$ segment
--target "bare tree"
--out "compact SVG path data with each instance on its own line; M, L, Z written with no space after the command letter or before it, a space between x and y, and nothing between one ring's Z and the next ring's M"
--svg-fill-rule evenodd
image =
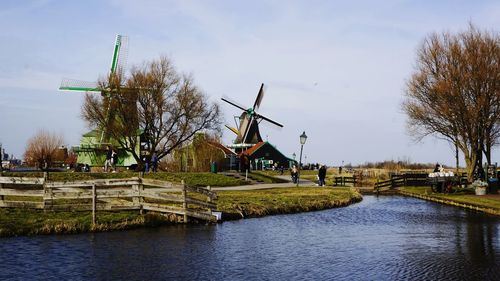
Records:
M138 136L138 132L142 134L143 140L141 149L151 155L156 152L159 159L163 158L183 143L191 139L195 133L204 130L220 130L220 111L217 104L208 102L208 99L194 83L192 76L179 75L169 59L162 57L158 60L152 61L132 70L130 78L126 79L125 83L121 83L122 78L112 76L108 78L108 83L103 83L102 88L106 89L106 94L99 96L87 95L83 108L83 117L91 127L100 128L110 138L132 154L138 163L142 164L143 160L137 148L141 141Z
M471 25L467 31L455 35L447 33L430 35L424 42L418 51L416 68L407 85L406 97L403 103L403 109L409 117L408 124L411 132L418 140L430 135L434 135L457 146L464 154L469 179L472 179L474 170L481 167L483 150L490 162L491 148L497 143L499 135L500 105L500 42L498 34L479 31Z
M41 130L28 140L24 155L24 158L27 164L41 168L51 167L57 155L58 149L60 147L63 145L63 137L59 135L54 134L44 130Z

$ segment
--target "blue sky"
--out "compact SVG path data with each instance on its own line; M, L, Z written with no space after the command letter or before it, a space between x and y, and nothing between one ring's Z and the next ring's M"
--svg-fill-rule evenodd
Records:
M81 134L89 130L79 116L84 94L56 91L63 77L92 81L105 74L109 68L115 36L120 33L129 36L129 67L167 54L174 62L179 71L193 75L197 83L213 101L219 102L220 97L227 96L245 105L252 105L261 82L268 86L259 112L285 125L283 129L277 130L271 126L261 126L261 134L287 155L299 152L299 135L305 130L309 138L304 149L307 160L336 166L340 163L408 159L412 161L454 163L452 147L433 137L416 144L406 132L406 119L400 108L406 80L410 77L415 60L415 53L424 37L432 32L465 30L470 21L482 29L493 30L500 25L500 2L493 1L208 1L0 1L0 141L9 153L21 158L27 141L39 128L63 134L68 145L77 145ZM241 112L221 102L227 124L234 124L233 117ZM223 139L229 143L234 135L225 130Z

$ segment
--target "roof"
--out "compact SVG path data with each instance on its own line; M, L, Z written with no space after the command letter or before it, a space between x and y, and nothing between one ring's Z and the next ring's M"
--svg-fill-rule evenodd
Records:
M206 142L210 145L220 149L227 155L235 155L237 154L225 146L220 143L211 141Z
M259 142L252 147L244 151L243 151L239 154L240 156L244 154L250 156L255 153L260 149L266 145L266 144L273 148L274 150L280 154L285 158L291 161L296 161L287 157L281 152L273 145L271 143L262 141L263 142Z
M265 144L268 142L259 142L252 147L240 153L242 154L251 155L257 151L259 149Z

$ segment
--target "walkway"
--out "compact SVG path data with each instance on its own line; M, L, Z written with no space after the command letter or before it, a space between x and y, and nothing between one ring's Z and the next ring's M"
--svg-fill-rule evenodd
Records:
M262 184L244 185L237 186L221 187L214 187L211 189L215 191L234 190L256 190L261 189L278 188L282 188L293 187L297 185L291 182L291 180L290 176L275 176L277 177L288 181L290 182L284 183L266 183ZM300 179L299 184L299 186L306 187L310 187L315 186L316 183L313 182L308 180L302 179Z

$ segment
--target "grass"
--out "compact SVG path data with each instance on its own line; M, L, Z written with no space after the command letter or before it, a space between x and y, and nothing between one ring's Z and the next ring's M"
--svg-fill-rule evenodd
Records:
M478 196L474 194L474 190L471 188L462 189L457 191L453 193L446 194L440 193L433 193L430 187L402 187L401 191L419 195L424 195L433 198L447 200L458 203L467 204L474 206L495 209L500 212L500 196Z
M229 219L252 217L259 217L267 215L292 213L312 211L344 206L360 201L362 198L360 194L349 188L329 188L292 187L288 188L279 188L259 190L235 191L218 191L219 198L217 199L218 208Z
M160 172L156 173L148 173L144 174L144 178L149 178L173 182L180 183L183 179L187 185L194 186L216 186L220 187L227 186L235 186L247 184L244 180L228 177L220 174L206 173L181 173ZM108 173L91 173L69 172L55 172L49 173L48 178L51 181L72 181L83 180L106 179L138 177L140 173L130 172ZM4 172L2 176L31 177L43 177L43 173L39 172L27 173L22 173Z
M141 215L136 211L109 212L103 211L97 212L97 224L92 226L91 212L59 212L35 210L17 209L0 209L0 237L24 235L53 234L63 234L78 233L94 231L105 231L129 229L144 226L151 226L176 222L177 217L173 216L166 217L154 214Z
M175 215L164 216L153 213L142 215L137 211L125 211L117 212L97 211L97 225L91 226L91 212L61 212L21 209L13 209L1 208L0 213L0 237L7 236L29 235L63 233L65 234L95 231L107 231L127 229L146 226L154 226L180 222L180 218ZM291 187L289 188L282 188L259 190L237 191L219 191L217 200L218 210L223 211L224 219L237 219L251 217L259 217L269 215L313 211L349 205L362 199L360 194L349 188L329 188Z

